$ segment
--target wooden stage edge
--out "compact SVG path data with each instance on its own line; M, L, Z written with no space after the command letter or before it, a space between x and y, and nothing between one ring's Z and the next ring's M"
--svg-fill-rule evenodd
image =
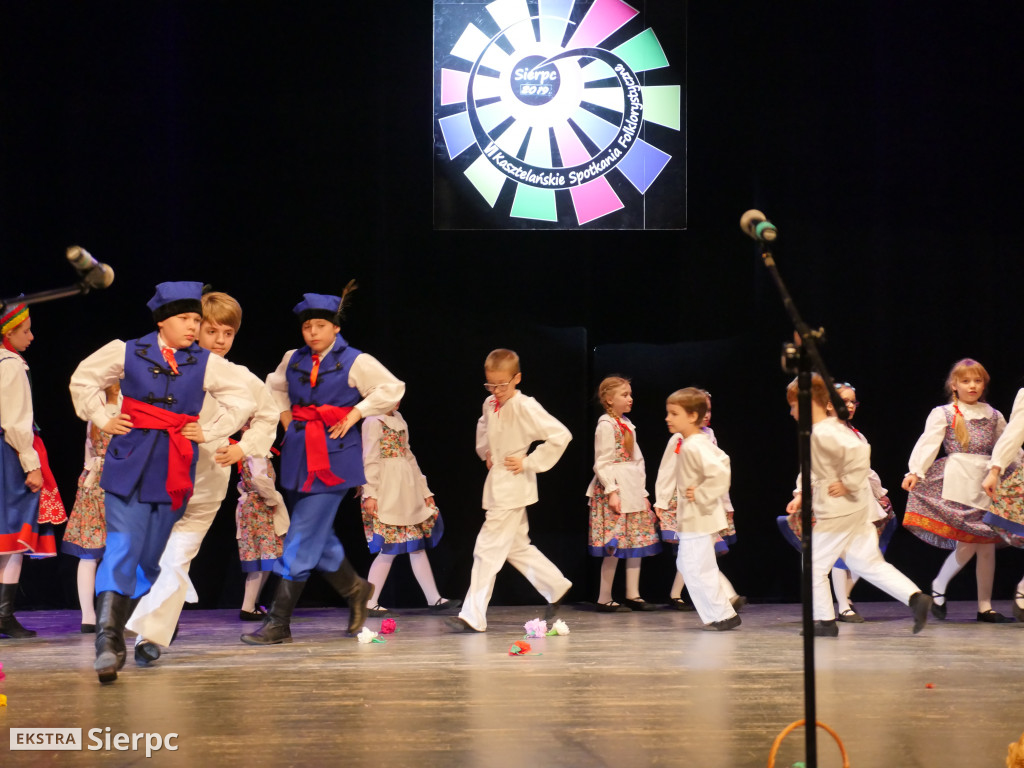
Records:
M239 622L236 610L185 611L179 640L151 667L137 667L131 657L114 685L100 686L92 670L93 636L80 634L77 611L19 612L20 621L40 634L32 640L0 640L5 707L0 707L0 766L92 765L301 766L488 766L712 766L726 768L766 765L773 738L788 724L803 717L803 670L799 604L746 606L741 627L731 632L702 631L696 614L671 611L601 614L582 604L562 610L570 635L532 640L529 655L509 656L509 645L524 637L523 623L543 612L541 606L492 607L486 634L447 634L442 619L423 610L403 610L385 643L362 644L343 635L343 609L299 609L292 625L294 644L263 648L240 644L238 635L259 625ZM859 603L867 624L840 624L840 637L815 640L818 718L839 733L853 766L889 768L1004 766L1008 746L1024 733L1024 624L976 623L973 603L951 603L947 621L932 620L921 634L912 635L909 610L896 602ZM81 728L80 750L11 750L10 729ZM804 733L798 728L784 743L775 765L788 767L804 758ZM838 749L830 736L819 729L818 766L841 766ZM127 734L128 749L116 749L116 734Z

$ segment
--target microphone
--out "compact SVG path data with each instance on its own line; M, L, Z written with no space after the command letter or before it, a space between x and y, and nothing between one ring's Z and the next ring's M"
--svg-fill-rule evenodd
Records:
M743 232L753 239L760 242L771 243L777 239L778 233L776 228L765 216L761 211L753 209L747 211L741 216L740 223L740 227Z
M84 249L78 246L69 246L67 250L67 258L78 274L81 279L81 283L88 289L101 289L109 287L114 279L114 272L110 266L97 261Z

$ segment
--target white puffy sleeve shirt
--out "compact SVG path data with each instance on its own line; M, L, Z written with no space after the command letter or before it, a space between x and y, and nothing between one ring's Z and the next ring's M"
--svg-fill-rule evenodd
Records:
M924 430L913 449L908 463L909 473L923 478L935 460L941 447L946 433L947 425L946 410L952 406L935 407L928 415ZM971 420L991 418L993 414L998 418L995 434L998 441L1007 426L1003 415L986 403L980 402L969 405L962 403L958 406L966 419Z
M863 520L868 518L873 498L868 481L870 470L870 446L835 417L829 417L813 425L811 437L811 463L812 509L819 521L853 515L863 515ZM849 492L844 496L832 497L827 494L828 486L838 481L842 482Z
M606 494L619 491L622 513L645 511L647 492L645 487L646 479L645 465L636 435L635 427L628 419L622 418L623 424L633 432L633 452L630 460L616 462L616 453L615 420L605 413L599 418L595 434L595 461L594 468L595 476L588 487L586 495L592 498L597 482L602 485Z
M41 464L37 453L33 447L34 435L33 427L34 418L31 389L27 373L29 367L20 356L4 348L0 348L0 426L3 430L4 440L18 455L21 468L26 474L40 468Z

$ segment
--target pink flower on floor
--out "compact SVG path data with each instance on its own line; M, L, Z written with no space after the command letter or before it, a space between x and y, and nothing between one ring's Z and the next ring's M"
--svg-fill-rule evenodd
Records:
M391 634L396 631L396 621L392 618L387 618L382 620L380 632L381 635Z
M526 632L526 637L542 637L546 635L548 629L546 620L536 618L525 623L524 628Z

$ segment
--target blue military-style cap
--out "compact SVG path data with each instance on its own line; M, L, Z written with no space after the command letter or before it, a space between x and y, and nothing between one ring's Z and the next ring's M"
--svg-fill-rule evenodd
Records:
M170 317L180 314L190 312L202 314L202 296L204 285L200 282L177 281L158 283L154 296L147 303L147 307L152 311L155 321L159 322Z
M293 312L298 316L301 322L316 318L326 319L338 326L342 307L342 298L334 295L327 295L311 293L304 293L302 301L293 307Z

